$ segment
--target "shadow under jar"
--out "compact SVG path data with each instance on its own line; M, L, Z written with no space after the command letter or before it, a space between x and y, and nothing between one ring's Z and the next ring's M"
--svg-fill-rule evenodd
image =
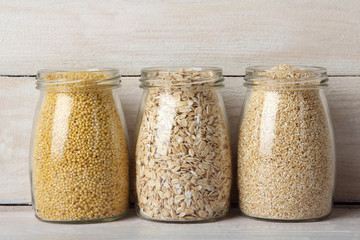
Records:
M39 71L37 77L37 87L41 93L35 116L32 139L30 171L32 187L32 201L36 217L45 221L67 223L104 222L117 219L125 215L128 209L129 187L129 163L126 127L124 126L123 115L119 98L116 90L120 85L120 75L116 69L100 69L71 72L65 71Z
M238 180L240 209L244 215L262 219L288 221L314 221L328 216L331 212L334 187L335 169L335 156L333 132L324 91L328 80L325 68L317 67L278 65L272 68L268 66L246 68L245 85L248 89L244 107L242 114L238 146Z
M231 182L231 155L226 113L219 90L223 85L222 70L217 68L195 68L143 68L140 81L144 92L138 118L135 158L136 164L136 182L137 214L146 219L169 222L200 222L213 221L224 216L229 208L229 202Z

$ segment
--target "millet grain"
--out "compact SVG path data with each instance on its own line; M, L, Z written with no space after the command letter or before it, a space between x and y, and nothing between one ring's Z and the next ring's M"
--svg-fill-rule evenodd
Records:
M64 221L101 219L121 215L127 212L129 188L128 172L129 164L127 144L119 114L110 88L96 86L95 81L109 77L101 73L91 72L66 72L64 73L53 73L46 76L45 80L59 80L59 85L48 87L39 114L34 141L32 174L33 182L33 192L36 214L39 218L46 220ZM81 80L75 83L60 84L64 80Z

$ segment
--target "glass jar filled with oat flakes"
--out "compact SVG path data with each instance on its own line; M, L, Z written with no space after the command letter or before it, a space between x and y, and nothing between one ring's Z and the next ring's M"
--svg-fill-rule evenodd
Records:
M231 155L227 119L222 98L218 89L223 86L222 70L218 68L195 68L147 68L142 70L141 79L141 86L144 90L143 99L139 110L135 156L136 166L136 182L137 214L146 219L170 222L197 222L212 221L224 216L228 212L231 181Z
M238 171L239 205L243 214L252 217L271 220L294 221L314 221L328 216L331 212L334 187L335 167L335 157L333 132L324 91L328 81L326 69L319 67L279 65L274 67L251 67L246 69L245 85L248 89L241 120L238 148Z
M37 87L40 91L40 100L36 111L32 139L30 172L32 187L32 201L36 216L41 220L53 222L83 223L90 222L101 222L115 220L126 214L128 207L129 183L129 161L126 129L120 102L116 89L120 86L120 76L118 70L114 69L91 70L70 72L66 71L39 71L37 77Z

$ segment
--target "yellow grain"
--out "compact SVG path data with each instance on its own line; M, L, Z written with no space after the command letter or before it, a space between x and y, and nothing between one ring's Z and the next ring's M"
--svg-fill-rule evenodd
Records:
M88 220L112 217L125 213L128 207L129 184L128 175L128 155L127 144L121 121L110 88L95 88L95 81L109 77L101 73L91 72L66 72L64 73L53 73L46 76L46 80L70 81L79 80L79 82L56 85L48 88L39 114L34 141L32 174L33 180L33 194L37 216L46 220Z

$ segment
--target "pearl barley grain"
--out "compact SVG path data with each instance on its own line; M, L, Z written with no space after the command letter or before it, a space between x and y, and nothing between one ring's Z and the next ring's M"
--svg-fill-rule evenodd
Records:
M129 186L128 173L128 155L127 144L124 131L112 92L112 88L100 87L95 82L110 78L105 73L91 72L67 72L51 73L45 76L45 82L55 81L56 85L47 87L40 110L35 131L32 166L33 194L35 214L41 219L52 221L83 221L101 219L122 215L127 211ZM72 83L63 83L67 81Z

